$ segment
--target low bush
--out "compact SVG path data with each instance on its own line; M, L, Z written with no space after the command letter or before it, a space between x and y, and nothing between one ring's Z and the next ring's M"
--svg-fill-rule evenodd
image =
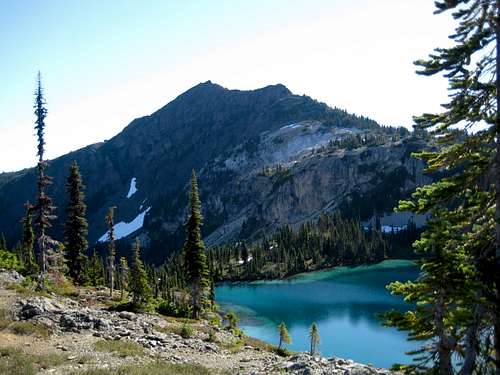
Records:
M191 338L194 334L194 330L192 326L188 324L185 323L181 328L180 332L180 336L185 339L187 339Z

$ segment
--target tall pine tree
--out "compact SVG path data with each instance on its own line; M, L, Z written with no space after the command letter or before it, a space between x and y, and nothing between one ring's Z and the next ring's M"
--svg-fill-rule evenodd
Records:
M70 173L67 179L66 187L66 191L68 195L68 204L66 209L67 217L64 228L66 257L69 274L75 283L82 285L85 281L85 264L86 262L85 255L88 245L87 239L88 225L86 218L86 206L84 202L84 195L83 191L84 187L77 163L74 160L70 168Z
M140 256L140 243L137 237L133 246L133 261L131 270L130 291L132 295L133 303L140 306L145 304L149 302L152 298L152 292L150 287L148 281L146 270Z
M188 214L185 226L186 228L186 240L183 248L184 266L190 289L193 312L193 317L197 319L208 303L209 281L209 272L207 264L207 259L205 251L205 246L201 234L202 217L201 212L201 204L199 196L197 179L195 171L193 169L191 179L191 185Z
M105 218L105 221L108 228L107 237L108 247L107 270L110 291L110 295L112 298L114 289L115 279L115 268L116 250L115 245L114 222L114 212L115 208L114 206L109 208Z
M428 163L427 172L446 172L441 179L430 185L417 189L410 200L400 203L400 209L421 213L432 213L433 217L426 232L416 244L417 250L428 255L421 260L422 277L414 283L396 283L391 286L392 291L416 303L416 308L404 314L391 313L389 323L410 331L412 338L426 341L419 352L420 362L407 369L411 372L450 374L458 371L462 374L481 373L500 373L500 227L500 120L498 109L500 103L499 74L500 54L498 40L500 35L499 18L500 0L455 0L451 1L436 1L437 13L450 12L458 24L451 38L455 43L450 47L436 49L429 59L416 62L422 69L417 73L425 75L443 74L449 79L450 101L443 106L443 112L436 114L424 114L416 119L417 131L428 130L440 147L436 152L422 152L416 156Z
M45 103L40 71L37 78L37 88L35 94L35 103L34 108L36 117L35 128L38 140L37 151L38 160L37 169L38 174L37 179L37 202L34 207L35 215L35 221L37 229L37 239L40 261L40 265L39 288L44 288L48 262L49 252L49 247L54 245L54 241L46 235L46 230L51 227L50 220L55 219L54 213L55 209L52 200L46 193L46 189L52 182L52 178L46 175L46 171L47 163L44 159L45 143L45 119L47 115L47 110L45 107Z

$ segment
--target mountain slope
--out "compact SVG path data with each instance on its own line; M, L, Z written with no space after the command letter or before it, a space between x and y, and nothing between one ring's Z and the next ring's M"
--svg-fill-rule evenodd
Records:
M199 174L205 221L204 234L209 245L241 238L253 238L284 223L296 224L316 216L322 211L340 208L368 220L375 213L390 212L396 200L422 182L421 165L409 157L410 151L421 146L422 141L411 138L400 140L410 135L401 129L385 128L371 120L329 107L306 96L293 95L284 85L274 85L251 91L228 90L209 81L194 87L151 115L135 119L120 133L108 141L91 145L51 161L47 172L55 179L50 191L58 207L59 218L52 229L53 236L60 236L65 204L64 183L72 160L78 161L86 186L90 242L95 243L105 234L104 215L109 206L117 206L116 221L120 235L140 235L152 260L160 261L171 250L181 246L184 234L182 227L187 202L186 185L193 167ZM0 175L0 229L12 244L19 237L23 203L35 198L35 169ZM342 147L337 144L346 139L362 140L356 147ZM359 205L359 199L366 199L365 205ZM380 193L389 195L381 200ZM390 184L392 191L384 189Z

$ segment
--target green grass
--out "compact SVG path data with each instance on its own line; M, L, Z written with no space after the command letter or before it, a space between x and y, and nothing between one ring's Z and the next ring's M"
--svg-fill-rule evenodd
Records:
M3 348L0 348L0 374L19 375L34 375L40 370L56 367L66 362L66 358L60 354L54 353L39 355L35 355L24 353L20 348L10 347Z
M156 326L155 329L156 330L163 333L173 333L187 339L192 337L195 335L196 331L193 326L187 323L185 323L180 326L178 325L169 325L164 327Z
M153 362L148 364L134 365L127 365L119 367L115 369L90 369L78 372L74 372L70 375L217 375L230 374L230 372L223 372L210 370L200 365L192 364L173 364L161 361L157 362Z
M144 355L144 348L139 344L133 341L129 340L100 340L95 343L94 346L97 351L104 352L108 352L115 353L122 357L133 356Z
M228 350L229 352L233 354L238 352L242 349L245 344L244 340L240 339L236 340L233 340L224 342L219 345L224 349Z
M6 326L6 330L18 335L25 335L36 336L42 338L48 338L49 332L46 327L28 322L19 321L15 321Z
M35 336L43 338L47 338L49 335L49 331L44 326L36 324L30 322L18 321L13 321L11 317L9 312L5 309L0 309L0 330L10 332L14 334L21 335L28 335Z

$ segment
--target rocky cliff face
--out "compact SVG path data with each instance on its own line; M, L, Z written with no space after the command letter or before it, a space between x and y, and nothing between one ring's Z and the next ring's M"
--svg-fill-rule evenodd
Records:
M187 202L186 186L192 169L196 169L199 175L205 220L204 234L209 245L241 238L254 238L284 223L297 224L315 217L324 210L342 209L345 213L367 219L375 213L391 212L396 201L426 179L421 174L422 166L410 157L410 152L424 145L401 130L383 128L371 120L331 108L308 97L294 95L282 84L251 91L228 90L209 81L195 86L155 113L132 121L120 134L103 143L94 144L51 161L47 172L55 178L49 193L55 198L59 217L52 230L52 236L60 236L66 202L64 184L72 160L78 161L86 186L90 243L96 243L105 234L104 215L109 206L116 206L117 233L127 242L131 236L140 235L152 260L161 261L168 251L181 246L184 234L182 228ZM23 202L35 200L35 170L29 169L11 174L0 174L0 229L12 244L19 238L21 231L19 221L23 212ZM355 135L361 140L368 136L383 139L370 146L362 145L351 150L331 146L335 142Z

